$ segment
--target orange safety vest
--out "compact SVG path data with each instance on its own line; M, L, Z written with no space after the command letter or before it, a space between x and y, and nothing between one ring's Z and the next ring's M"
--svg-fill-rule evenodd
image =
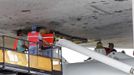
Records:
M18 39L15 39L14 44L13 50L16 50L17 48L18 43Z
M43 41L45 41L49 43L51 45L55 44L54 43L54 34L42 34Z
M38 44L35 44L39 41L38 40L39 33L37 32L34 33L30 32L28 34L28 41L30 41L29 47L30 46L36 46Z

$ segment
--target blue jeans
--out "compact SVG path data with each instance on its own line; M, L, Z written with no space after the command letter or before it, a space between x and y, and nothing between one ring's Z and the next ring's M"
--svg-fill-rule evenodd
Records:
M38 46L30 46L29 49L29 53L32 54L37 54L37 50L38 52L37 47Z
M45 56L52 57L52 49L51 48L49 49L42 50L42 55Z

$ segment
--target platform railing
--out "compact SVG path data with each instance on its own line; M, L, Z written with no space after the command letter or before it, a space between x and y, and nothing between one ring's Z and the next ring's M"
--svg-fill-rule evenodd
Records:
M0 49L1 47L0 52L0 62L2 65L2 67L0 68L6 69L7 67L16 68L20 70L21 68L23 72L24 70L29 73L41 72L46 73L51 73L53 75L54 71L61 72L62 72L62 55L61 48L54 45L52 47L50 50L51 52L51 56L45 56L40 54L41 49L39 49L39 43L35 43L36 44L38 49L37 48L37 53L34 54L30 53L29 46L29 44L30 42L26 40L18 38L10 37L12 36L1 35L0 38ZM27 47L24 52L23 50L22 53L20 50L16 49L13 48L14 44L14 43L16 39L20 41L26 42L25 43L25 44ZM35 42L31 42L33 43Z

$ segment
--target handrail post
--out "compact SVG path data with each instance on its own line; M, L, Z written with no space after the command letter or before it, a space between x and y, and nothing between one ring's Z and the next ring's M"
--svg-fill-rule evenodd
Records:
M61 55L60 53L61 58L60 56L61 68L61 75L63 75L63 63L61 62L63 62L62 58L63 60L62 53L62 47L59 47L59 48Z
M51 68L52 70L51 75L54 75L53 68L53 47L52 45L51 52L51 66L52 64Z
M6 36L2 35L2 38L3 42L2 40L3 44L2 50L3 54L3 70L5 67L5 37Z
M29 41L28 43L28 73L30 73L30 56L29 45Z
M37 57L39 54L39 42L35 43L38 45L36 45L37 47L37 51L36 49L37 53Z

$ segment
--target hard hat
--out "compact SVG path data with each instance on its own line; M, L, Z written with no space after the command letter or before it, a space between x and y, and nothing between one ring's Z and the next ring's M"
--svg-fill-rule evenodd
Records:
M32 26L32 31L36 31L37 27L36 23L35 25L34 23Z

